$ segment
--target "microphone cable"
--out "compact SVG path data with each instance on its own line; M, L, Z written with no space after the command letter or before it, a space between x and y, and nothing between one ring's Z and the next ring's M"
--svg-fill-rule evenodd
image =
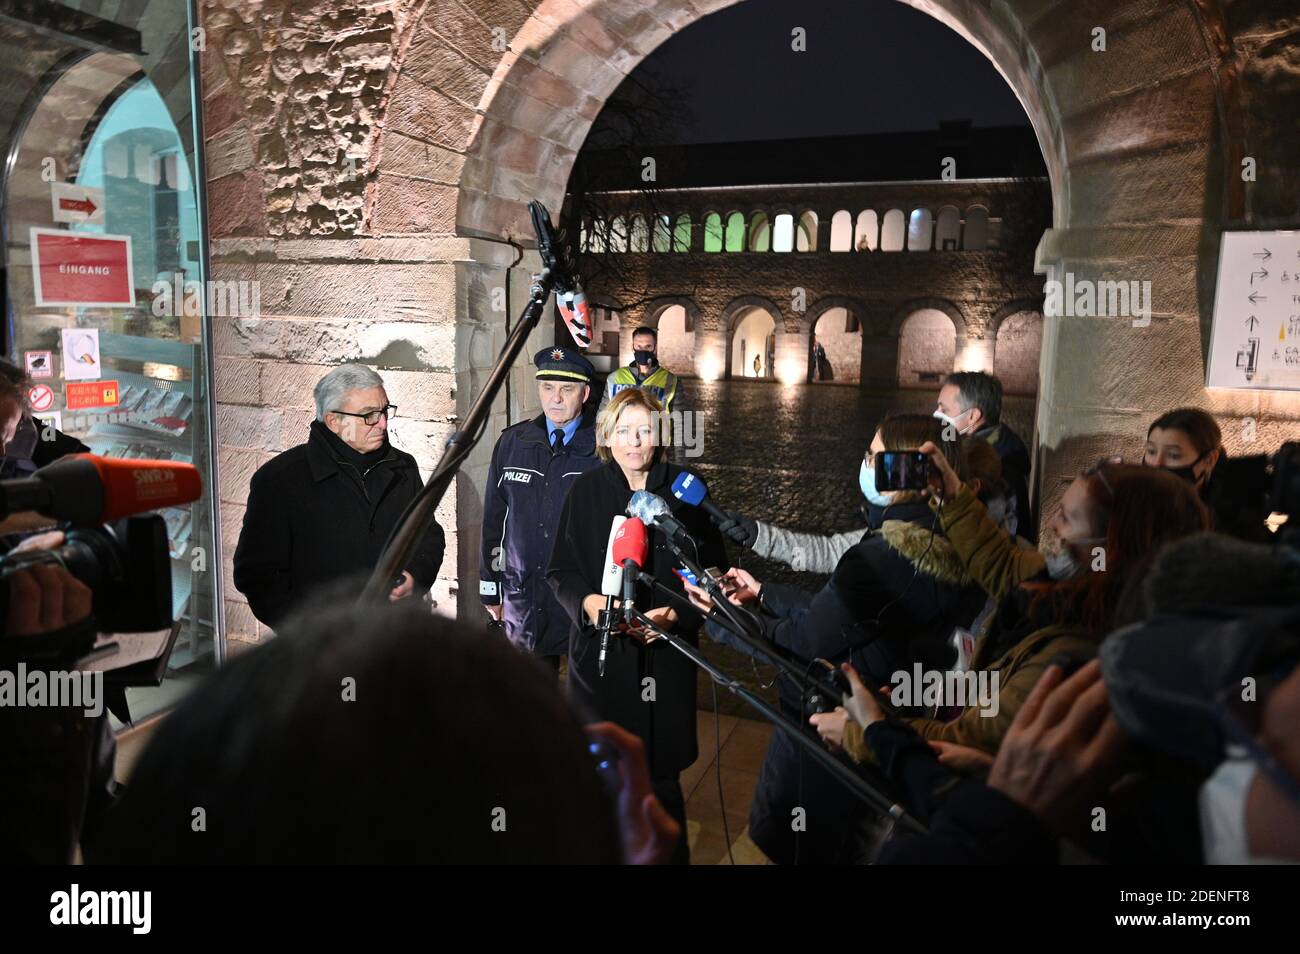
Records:
M711 685L715 727L715 770L721 816L730 864L736 866L725 806L725 799L721 771L720 710L717 689L717 678L711 678Z

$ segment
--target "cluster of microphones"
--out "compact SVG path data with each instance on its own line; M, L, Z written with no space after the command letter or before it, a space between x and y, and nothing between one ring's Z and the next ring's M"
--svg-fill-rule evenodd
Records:
M622 620L630 625L636 621L635 586L645 569L649 553L648 527L655 527L662 531L673 549L678 550L692 543L689 532L672 513L664 498L648 491L638 490L632 496L624 515L616 515L612 521L606 550L601 590L607 601L599 625L601 640L598 662L600 675L604 675L610 635L616 626L615 597L621 597ZM679 475L672 485L673 496L684 503L700 507L716 522L723 523L731 519L729 515L710 500L704 480L686 471Z

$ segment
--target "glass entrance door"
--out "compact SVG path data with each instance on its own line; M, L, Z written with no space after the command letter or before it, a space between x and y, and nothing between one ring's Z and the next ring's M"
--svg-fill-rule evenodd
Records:
M215 533L210 341L203 289L207 287L197 86L197 41L190 4L181 2L102 3L91 0L34 0L0 11L0 158L4 160L0 213L4 246L3 354L26 380L30 411L43 441L61 432L105 457L161 459L193 463L203 473L204 496L194 504L165 508L176 638L158 685L127 690L133 719L165 707L221 658L220 561Z

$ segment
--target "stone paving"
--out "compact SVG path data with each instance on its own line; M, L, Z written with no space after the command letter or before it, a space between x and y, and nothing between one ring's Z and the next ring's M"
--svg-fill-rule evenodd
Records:
M880 419L891 409L931 414L938 391L915 390L874 391L846 385L799 385L788 387L766 382L737 380L713 382L683 381L690 407L704 413L702 455L687 462L708 484L711 498L722 507L741 511L754 518L796 529L825 533L866 526L857 476L862 456ZM816 592L826 579L815 574L798 573L734 547L732 562L751 571L761 580L778 580ZM746 657L705 640L706 655L733 675L754 686L758 678L766 685L774 673L765 667L753 668ZM1031 440L1035 398L1009 396L1004 403L1004 419L1027 441ZM723 711L747 717L756 716L742 700L723 692L719 698ZM712 695L708 679L700 679L700 708L712 709Z

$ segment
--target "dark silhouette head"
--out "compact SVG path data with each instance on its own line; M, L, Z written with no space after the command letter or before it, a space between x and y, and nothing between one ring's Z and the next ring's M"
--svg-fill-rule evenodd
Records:
M418 601L358 608L349 594L292 617L273 641L241 655L195 690L158 728L86 860L99 863L619 863L622 851L613 806L598 776L581 727L548 670L495 634L435 617Z

